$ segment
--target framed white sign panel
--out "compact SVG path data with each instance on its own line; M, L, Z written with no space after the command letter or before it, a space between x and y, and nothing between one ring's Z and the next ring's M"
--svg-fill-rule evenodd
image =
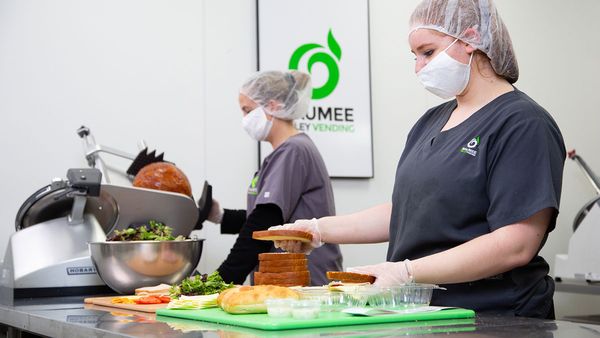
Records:
M346 178L369 178L373 176L369 40L369 0L257 0L258 12L258 70L278 70L295 69L311 74L313 86L312 99L309 111L304 118L295 121L296 128L310 136L320 151L331 177ZM260 152L260 162L272 151L270 144L261 141Z

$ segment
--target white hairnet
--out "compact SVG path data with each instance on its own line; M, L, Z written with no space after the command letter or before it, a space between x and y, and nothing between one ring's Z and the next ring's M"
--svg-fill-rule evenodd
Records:
M266 71L256 73L245 82L240 90L241 93L247 96L258 104L264 107L266 112L278 118L286 120L292 120L304 117L308 112L309 105L312 94L312 88L310 75L297 71ZM271 99L277 103L275 109L271 109L267 108Z
M495 72L500 76L512 83L517 82L519 75L518 65L509 34L497 11L496 7L491 0L424 0L416 8L410 18L410 32L420 28L432 29L459 39L470 44L487 55ZM472 35L465 31L470 27L477 33Z

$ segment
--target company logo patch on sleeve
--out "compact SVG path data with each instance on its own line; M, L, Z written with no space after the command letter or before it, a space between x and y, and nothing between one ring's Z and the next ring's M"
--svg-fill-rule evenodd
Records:
M268 191L264 193L264 198L269 198L270 196L270 191L269 193Z
M476 156L478 151L478 147L480 143L480 136L476 136L467 143L466 146L461 147L460 152L461 153L467 154L472 156Z
M250 186L248 189L248 194L251 195L257 195L258 193L257 183L259 179L259 177L257 173L253 178L251 182Z

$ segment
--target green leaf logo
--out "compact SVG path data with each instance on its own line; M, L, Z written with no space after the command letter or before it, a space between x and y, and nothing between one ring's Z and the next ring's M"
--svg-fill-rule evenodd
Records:
M324 85L317 88L313 88L312 97L315 100L324 98L330 95L335 89L339 81L339 72L338 63L341 59L342 51L330 28L327 39L328 49L319 44L313 43L308 43L300 46L293 52L289 62L288 68L291 70L298 70L299 64L303 56L309 52L313 53L308 56L307 68L309 73L312 75L312 68L315 63L322 63L327 67L328 73L328 78Z
M251 188L255 189L259 178L259 177L257 174L256 177L255 175L251 181Z
M480 141L480 137L478 136L477 136L471 140L467 145L468 148L474 148L479 145Z

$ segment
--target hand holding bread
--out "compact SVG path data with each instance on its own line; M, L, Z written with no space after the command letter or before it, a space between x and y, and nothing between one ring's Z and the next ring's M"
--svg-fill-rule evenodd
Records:
M299 230L312 234L312 239L310 242L306 241L292 240L274 240L274 244L276 248L280 248L288 252L309 254L312 250L321 246L324 244L321 240L321 234L319 230L317 218L315 218L308 220L305 219L297 220L293 223L290 223L279 226L270 227L268 230Z
M353 272L335 271L326 271L326 275L328 279L334 282L349 283L364 283L373 284L377 278L374 276L369 274L365 274Z
M371 275L376 277L374 285L383 287L400 285L414 282L413 272L410 260L407 259L400 262L386 262L378 264L348 268L347 271L362 274Z

